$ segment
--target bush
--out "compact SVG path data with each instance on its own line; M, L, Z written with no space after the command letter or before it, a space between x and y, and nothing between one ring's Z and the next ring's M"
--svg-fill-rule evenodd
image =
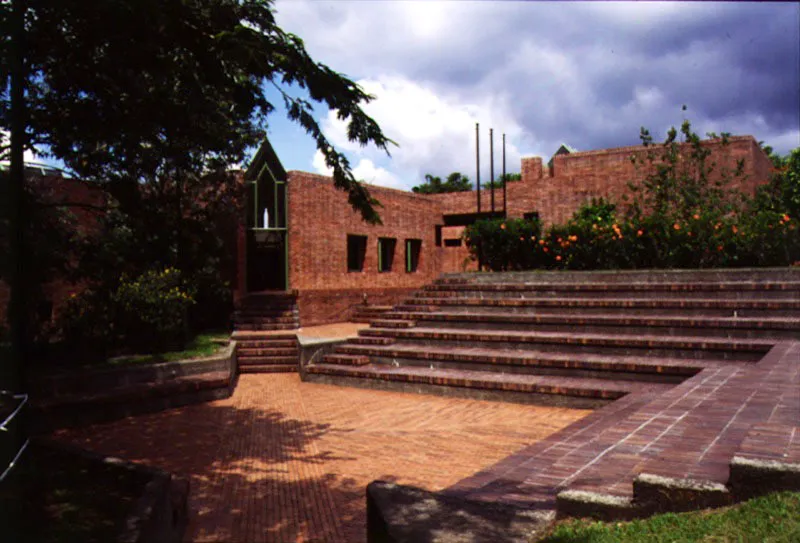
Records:
M180 273L171 267L161 271L148 271L133 279L123 277L116 289L109 293L90 289L69 299L61 317L61 327L66 344L72 346L84 356L91 358L123 353L155 353L182 349L188 338L188 308L194 304L193 293L181 285Z
M465 229L464 234L465 241L474 259L479 259L492 270L497 271L530 269L539 265L542 260L542 253L538 244L541 233L541 225L538 219L534 220L516 219L488 219L477 221Z
M528 233L522 220L479 221L465 231L471 253L476 260L479 255L489 270L552 269L698 268L757 266L783 266L800 263L800 149L795 149L788 158L775 160L779 170L767 185L760 187L753 199L729 188L742 176L743 162L739 162L735 170L720 169L718 181L711 180L717 165L710 160L710 152L685 120L679 132L688 146L682 149L676 141L679 133L674 127L659 150L654 149L644 161L648 171L640 184L631 186L632 201L623 215L618 214L616 203L600 198L584 205L564 224L552 226L541 235L539 223ZM641 137L646 146L652 140L644 129ZM727 136L723 134L721 145L727 145Z

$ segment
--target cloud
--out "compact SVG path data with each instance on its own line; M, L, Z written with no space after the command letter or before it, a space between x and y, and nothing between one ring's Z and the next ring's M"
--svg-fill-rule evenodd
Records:
M481 122L482 164L488 161L488 127L509 133L509 171L518 170L520 155L538 155L548 159L562 141L584 150L638 144L639 127L646 126L657 139L686 116L700 129L753 135L784 153L799 145L800 115L800 4L736 3L677 3L397 2L295 1L277 3L277 21L283 27L302 36L311 55L358 81L379 98L365 109L379 121L386 133L400 144L389 161L379 153L349 144L336 120L329 116L322 120L327 134L357 162L363 158L393 174L405 187L419 183L425 173L446 174L457 169L474 178L474 122Z
M489 174L489 149L488 132L490 127L495 128L495 175L499 175L501 164L501 140L503 131L507 134L507 163L510 171L518 171L521 154L516 143L523 135L523 129L512 119L507 102L499 97L488 97L479 103L470 103L396 76L386 76L373 80L362 80L358 83L377 98L365 107L366 111L378 121L387 135L397 142L398 146L391 149L391 159L375 149L363 148L347 139L345 123L337 119L335 112L330 112L323 122L324 131L336 146L347 151L361 160L355 170L362 171L365 179L374 178L376 184L408 189L422 182L426 173L443 176L458 170L473 179L475 170L475 123L480 121L482 146L482 176L485 181ZM322 164L321 156L315 156L314 165L319 172Z

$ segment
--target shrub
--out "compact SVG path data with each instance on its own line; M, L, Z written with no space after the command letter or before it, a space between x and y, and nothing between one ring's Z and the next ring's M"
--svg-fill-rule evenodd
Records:
M70 297L60 317L61 328L66 345L71 347L82 357L95 358L122 353L153 353L182 348L188 338L188 308L194 304L192 292L181 285L180 273L171 267L161 271L148 271L133 279L122 278L117 288L110 292L89 289Z
M534 220L518 219L487 219L477 221L465 229L464 238L472 257L481 261L492 270L499 271L529 269L538 265L543 259L539 244L541 233L541 225L538 219Z
M194 302L192 294L181 285L180 273L175 268L168 268L162 271L149 271L132 280L123 280L112 296L112 300L116 314L114 323L126 347L136 349L136 352L162 352L170 349L181 350L188 338L188 309Z

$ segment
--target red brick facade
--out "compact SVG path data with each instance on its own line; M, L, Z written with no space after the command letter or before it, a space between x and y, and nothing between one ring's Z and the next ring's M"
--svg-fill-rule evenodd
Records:
M448 217L473 214L477 211L475 192L425 195L372 186L369 192L383 204L379 210L384 225L368 226L350 206L344 193L334 188L332 178L296 171L286 173L279 168L287 183L288 288L297 292L301 325L306 326L347 320L359 304L390 305L443 273L475 269L475 263L470 261L467 249L459 240L464 226L444 226ZM508 216L514 219L536 211L545 225L566 221L581 204L597 197L609 197L618 202L630 183L641 179L646 172L632 163L631 156L643 158L647 148L636 146L555 156L552 168L547 168L540 157L523 158L521 165L522 180L508 184ZM718 141L705 142L712 150L711 162L717 162L717 175L723 167L733 171L738 159L744 159L744 180L737 189L749 192L768 179L771 168L770 160L751 136L730 138L730 144L724 148ZM233 284L237 303L247 292L247 229L243 218L235 241L228 245L236 254L237 267ZM362 271L348 271L347 234L366 236L367 244ZM378 271L378 238L396 239L393 269L383 272ZM409 238L421 242L417 271L406 272L406 242ZM503 211L503 191L495 189L495 211ZM485 189L482 193L482 211L489 212L490 194ZM0 318L5 305L6 289L0 284ZM79 184L74 181L76 194L85 199Z
M442 212L439 202L424 196L402 191L371 186L370 192L383 206L380 210L383 225L373 226L366 224L350 206L344 193L334 188L331 178L301 172L288 172L288 211L289 287L299 292L298 301L302 326L347 320L355 306L362 303L365 294L370 304L384 305L396 303L407 293L429 282L441 273L441 250L435 246L436 225L441 223ZM359 272L348 271L347 252L347 234L367 236L367 244L363 270ZM392 270L385 272L378 272L378 238L397 239ZM406 271L405 261L406 239L422 240L417 271L410 273Z

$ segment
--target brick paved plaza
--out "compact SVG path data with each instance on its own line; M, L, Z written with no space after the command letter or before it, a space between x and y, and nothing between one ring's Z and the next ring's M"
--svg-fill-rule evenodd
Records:
M590 411L365 390L301 382L298 375L284 374L242 375L232 398L60 433L58 438L104 453L161 468L191 478L189 541L349 541L365 541L365 486L374 479L389 480L439 491L589 414Z

